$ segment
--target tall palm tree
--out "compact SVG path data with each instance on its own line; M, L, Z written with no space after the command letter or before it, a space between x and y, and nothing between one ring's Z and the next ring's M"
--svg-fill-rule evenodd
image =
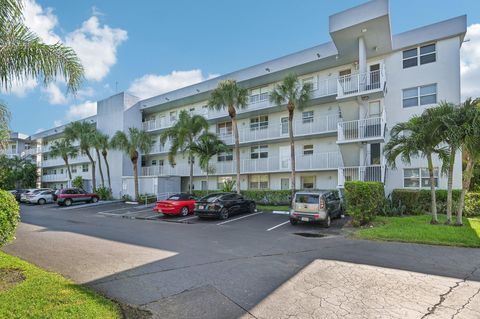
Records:
M457 209L456 221L455 225L459 226L463 226L463 220L462 218L465 199L465 195L469 188L475 166L480 160L480 100L478 99L473 100L469 97L463 104L462 110L465 116L465 121L462 127L465 132L462 142L462 147L466 161L466 166L463 174L462 189L460 198Z
M96 157L98 162L98 166L101 179L102 188L105 188L105 183L103 171L101 163L101 160L100 151L102 147L101 142L104 142L100 140L104 137L101 137L102 133L96 130L94 131L92 138L92 145L94 148L96 153Z
M72 181L72 177L71 170L69 162L69 158L75 158L78 154L78 149L72 145L70 141L66 139L62 139L54 142L50 149L50 155L53 157L61 157L64 161L67 168L67 170L69 177L69 181L71 182Z
M294 113L296 109L303 109L311 98L312 90L312 83L303 83L302 85L295 74L289 74L283 79L282 83L278 84L270 95L270 100L278 106L286 105L289 114L288 121L291 162L291 189L292 195L291 197L293 200L296 186L295 183L296 176L295 167L295 146L293 127Z
M66 126L64 132L66 139L74 141L74 140L78 140L80 144L80 149L82 153L86 154L90 161L92 168L91 177L92 175L92 185L93 191L96 191L96 168L95 161L92 156L90 150L93 144L94 136L96 129L95 124L81 121L76 121L78 122L73 122Z
M59 77L63 77L66 82L68 91L75 93L79 87L84 75L84 70L74 50L59 43L48 45L43 43L41 39L25 26L22 13L23 5L23 1L19 0L0 0L0 86L8 90L15 83L22 82L28 79L42 79L45 84L55 80Z
M209 132L206 132L199 136L196 143L192 145L190 149L195 156L198 156L200 168L205 171L206 175L207 187L207 194L208 190L209 177L210 169L209 164L212 157L222 152L230 150L225 143L219 139L217 135Z
M144 131L132 127L128 129L128 134L122 131L117 131L114 135L111 140L111 144L112 148L120 150L124 152L130 159L133 166L134 180L134 185L135 197L137 201L139 199L138 178L138 160L140 156L139 149L143 154L147 154L151 151L152 143L150 135Z
M110 169L108 159L108 150L110 146L109 136L99 131L98 130L95 136L96 142L100 150L106 167L107 173L107 178L110 191L111 189L111 182Z
M235 80L224 80L219 83L216 89L213 90L208 101L209 108L218 110L227 109L229 117L231 118L233 131L235 140L235 148L234 146L236 161L236 177L237 185L236 190L239 195L240 193L240 157L239 136L237 122L237 109L241 109L246 108L248 96L248 90L239 86Z
M389 167L396 168L396 160L399 156L403 162L410 164L413 157L426 157L428 165L431 195L431 209L432 217L431 224L438 224L437 208L436 205L435 180L433 164L433 155L445 156L445 150L438 147L441 140L440 135L428 117L423 114L420 116L414 116L406 122L396 124L391 131L391 138L385 146L384 151Z
M203 116L199 115L190 115L186 110L182 110L179 115L178 121L171 127L165 130L160 136L160 142L163 144L170 139L171 145L168 156L170 164L174 162L176 154L180 152L188 155L188 159L190 167L189 182L189 192L191 193L193 189L193 176L194 154L192 150L192 147L196 142L200 134L208 131L209 124Z
M11 115L6 105L1 101L0 102L0 150L2 150L6 148L10 135L9 124Z

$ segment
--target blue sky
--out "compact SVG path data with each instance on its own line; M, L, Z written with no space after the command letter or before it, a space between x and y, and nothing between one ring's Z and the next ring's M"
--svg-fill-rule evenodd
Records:
M76 49L86 67L87 77L77 97L65 96L65 88L61 81L47 88L34 82L18 84L13 91L0 93L0 98L8 104L12 113L11 129L29 134L88 115L94 109L96 100L105 98L119 91L127 90L146 97L219 74L223 74L328 41L328 16L337 12L365 2L364 0L315 0L291 1L275 0L253 1L249 0L235 1L216 0L136 1L91 0L73 1L47 0L26 0L26 23L48 42L63 41ZM480 52L480 26L470 26L480 22L480 0L441 1L435 0L389 0L393 33L397 33L459 15L467 14L471 41L465 45L468 56L463 63L468 67L464 75L464 90L470 94L480 93L475 87L480 77Z

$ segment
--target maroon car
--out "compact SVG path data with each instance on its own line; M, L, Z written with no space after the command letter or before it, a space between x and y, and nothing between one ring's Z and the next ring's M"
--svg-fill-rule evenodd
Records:
M58 191L57 194L57 204L60 206L69 206L77 202L81 202L94 203L98 202L99 198L97 194L92 193L88 193L81 189L75 188L66 188Z

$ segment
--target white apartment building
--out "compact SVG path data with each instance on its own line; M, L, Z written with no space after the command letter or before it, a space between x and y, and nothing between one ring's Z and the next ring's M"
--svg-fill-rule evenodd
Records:
M22 133L16 132L11 132L9 139L6 144L4 148L0 149L0 155L4 155L10 158L17 157L21 158L27 156L26 151L30 149L30 140L28 135Z
M210 92L224 79L235 79L250 92L248 106L238 112L241 155L241 177L240 184L242 189L288 189L290 185L290 156L286 107L273 104L269 99L270 92L289 73L296 73L302 81L312 83L314 88L311 101L305 109L296 111L295 122L297 186L304 189L342 189L346 180L383 181L388 192L396 188L417 188L428 187L426 160L420 158L407 165L398 160L396 170L388 168L383 155L384 144L388 141L391 128L443 100L460 104L460 50L466 31L466 16L461 16L399 34L391 34L388 0L375 0L330 16L329 31L332 41L187 87L143 100L122 92L97 103L97 115L86 120L96 122L97 129L112 136L116 131L136 127L146 130L151 135L154 145L150 154L142 154L140 188L141 193L158 193L187 190L189 166L186 156L178 155L173 166L167 160L169 144L160 145L159 137L163 130L174 124L181 110L205 116L211 124L211 131L216 133L230 146L234 143L230 121L227 112L209 110L206 106ZM41 179L43 185L60 187L66 185L66 170L61 160L48 157L48 144L61 136L64 126L33 135L30 140L37 142L36 152L43 171ZM235 179L235 160L231 153L220 154L211 161L212 172L208 181L196 162L194 171L194 189L216 189L227 179ZM129 159L120 152L112 150L109 155L114 196L133 193L132 168ZM90 167L85 157L80 157L72 162L76 167L76 173L90 179ZM461 154L458 154L455 170L454 187L461 188ZM439 173L440 161L435 159L438 187L446 188L446 178Z

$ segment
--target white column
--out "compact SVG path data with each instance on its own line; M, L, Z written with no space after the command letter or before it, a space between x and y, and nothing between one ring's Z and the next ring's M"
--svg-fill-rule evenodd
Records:
M359 37L359 73L360 75L358 80L359 82L359 88L361 91L365 90L366 83L367 76L366 78L367 66L367 58L365 42L363 37Z

